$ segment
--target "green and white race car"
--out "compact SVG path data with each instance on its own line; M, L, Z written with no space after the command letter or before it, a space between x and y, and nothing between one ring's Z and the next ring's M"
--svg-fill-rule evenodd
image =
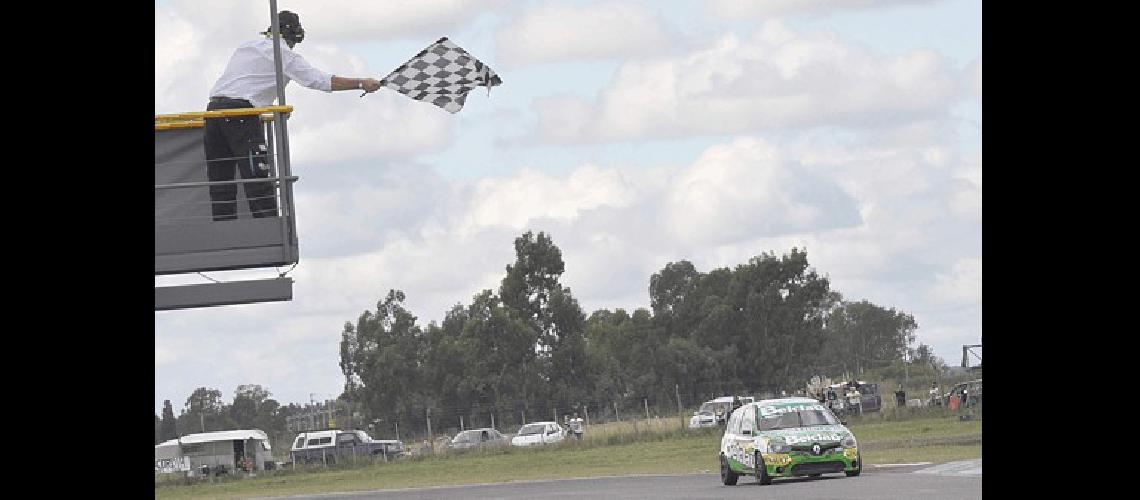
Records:
M843 472L848 476L858 476L862 468L861 456L854 436L830 411L816 400L809 398L796 397L764 400L742 406L734 411L729 418L721 442L719 459L721 479L725 485L735 485L740 475L754 475L760 484L770 484L774 477L811 476Z

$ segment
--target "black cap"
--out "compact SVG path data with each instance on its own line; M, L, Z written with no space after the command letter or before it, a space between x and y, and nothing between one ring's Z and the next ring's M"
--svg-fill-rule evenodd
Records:
M281 29L283 32L288 27L300 27L300 22L299 17L296 13L286 10L278 12L278 22Z
M304 39L304 30L301 25L298 14L290 11L285 10L278 12L278 22L280 31L282 38L291 45L300 42ZM270 33L273 29L270 27L265 33Z

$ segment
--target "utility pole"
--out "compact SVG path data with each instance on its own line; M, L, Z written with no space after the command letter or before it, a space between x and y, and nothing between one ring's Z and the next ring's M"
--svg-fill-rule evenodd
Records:
M429 441L429 446L434 453L434 443L431 426L430 407L426 411L427 428Z
M909 384L909 342L908 340L906 348L904 352L904 390Z
M678 412L683 415L683 407L681 403L681 399L679 393L679 384L675 384L675 392L677 400L678 408Z

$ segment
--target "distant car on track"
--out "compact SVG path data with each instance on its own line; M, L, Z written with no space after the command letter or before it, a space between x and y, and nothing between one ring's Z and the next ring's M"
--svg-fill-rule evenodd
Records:
M857 442L854 436L834 414L818 401L810 398L794 397L764 400L745 405L731 414L721 441L719 458L721 479L724 485L735 485L740 475L754 475L760 484L770 484L774 477L809 476L843 472L849 477L860 475L863 464Z

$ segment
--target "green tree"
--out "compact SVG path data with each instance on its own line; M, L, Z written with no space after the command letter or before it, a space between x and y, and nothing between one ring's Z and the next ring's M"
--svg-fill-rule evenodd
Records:
M390 290L385 299L377 303L376 312L366 311L361 314L355 326L346 324L342 339L342 351L341 368L349 370L347 380L359 380L359 386L354 387L348 383L352 398L368 410L369 415L389 414L392 410L407 411L414 403L415 397L422 392L419 362L422 333L416 322L416 317L404 307L405 296L402 291Z
M201 432L205 432L223 430L229 427L227 419L223 418L225 406L220 390L203 387L198 387L186 400L182 413L178 419L179 435Z
M529 231L514 240L516 259L514 263L506 266L507 274L502 280L499 293L502 302L514 317L524 319L538 335L534 348L537 378L523 390L564 409L582 399L592 385L590 374L582 367L586 357L585 316L570 289L563 287L559 280L565 268L561 252L550 236L543 232L536 234Z
M228 408L230 417L238 428L255 428L266 420L263 415L267 408L262 408L271 395L268 390L259 385L253 384L243 384L236 387L232 404Z
M164 400L161 422L160 441L165 441L179 437L178 436L176 420L170 400Z
M458 384L459 390L490 401L498 408L519 400L525 401L524 410L536 395L541 394L545 388L535 349L539 334L531 322L519 317L488 289L476 296L468 308L459 341L460 350L463 354L465 379Z
M864 300L857 302L845 302L836 310L829 314L827 333L829 342L841 349L832 350L832 363L842 365L845 371L853 371L856 375L867 369L882 367L902 361L908 345L914 341L918 325L910 314L882 307Z

